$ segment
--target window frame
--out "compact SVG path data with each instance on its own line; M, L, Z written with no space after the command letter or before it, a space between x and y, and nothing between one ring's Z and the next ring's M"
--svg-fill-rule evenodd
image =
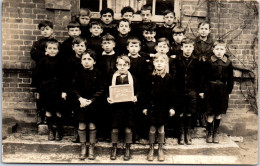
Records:
M180 18L181 14L181 0L174 0L174 9L176 20L176 22L179 22L181 17ZM153 0L152 13L152 22L159 22L157 23L163 22L163 15L155 15L156 4L156 0ZM77 10L78 12L80 8L80 0L71 0L73 1L72 5L72 9L75 9L71 12L75 14ZM91 18L94 19L99 19L100 17L100 12L102 9L102 0L99 0L99 12L92 12L92 14ZM137 22L142 20L140 14L134 14L134 17L132 21ZM121 13L115 13L114 16L114 20L118 20L121 19Z

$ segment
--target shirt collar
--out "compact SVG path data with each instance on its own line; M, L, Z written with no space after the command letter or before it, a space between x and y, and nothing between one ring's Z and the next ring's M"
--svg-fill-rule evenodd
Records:
M211 61L214 62L218 60L220 60L224 62L225 64L227 61L227 57L225 55L221 58L218 58L214 55L211 56Z
M106 53L104 50L102 53L102 56L109 55L107 56L114 55L116 53L113 51L109 52L111 53Z
M201 40L199 36L197 38L196 36L195 42L204 42L208 44L212 44L213 42L213 40L210 35L208 36L206 41Z
M133 57L132 56L129 52L128 55L129 57ZM140 54L137 54L137 57L141 57Z
M173 28L175 26L174 22L173 24L169 26L170 25L164 24L164 27L169 28Z

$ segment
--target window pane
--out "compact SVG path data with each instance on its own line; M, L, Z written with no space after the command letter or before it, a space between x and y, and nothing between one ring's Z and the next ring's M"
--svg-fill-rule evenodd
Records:
M80 8L87 8L94 12L99 12L99 1L101 0L81 0L80 3Z
M164 11L168 9L169 10L174 11L174 0L156 0L156 10L155 14L158 15L162 15Z

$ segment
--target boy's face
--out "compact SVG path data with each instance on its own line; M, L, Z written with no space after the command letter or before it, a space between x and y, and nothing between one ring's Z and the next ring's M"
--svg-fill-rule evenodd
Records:
M100 36L100 35L103 31L103 30L100 25L92 25L92 27L90 29L91 34L94 36Z
M53 29L51 27L47 26L45 27L41 27L40 30L42 36L46 38L49 38L53 33Z
M206 37L210 34L211 30L209 28L209 24L204 24L200 26L198 30L199 35L202 37Z
M159 42L155 48L155 49L157 52L158 53L163 54L167 54L169 51L169 47L166 42Z
M110 24L113 20L112 14L110 13L106 13L101 16L101 21L106 24Z
M56 43L50 43L48 44L47 45L47 46L45 50L46 50L46 54L52 57L56 56L57 55L59 51L58 48L58 44Z
M123 14L122 17L123 18L127 19L128 21L129 19L130 24L133 18L133 13L131 12L127 12Z
M173 38L175 42L176 43L180 44L184 37L184 34L182 33L174 33L173 36Z
M82 42L78 44L75 43L72 47L72 48L75 52L77 55L81 55L82 54L86 51L86 47L85 42Z
M111 41L102 41L102 47L104 50L104 51L108 53L112 52L115 46L115 42L110 40Z
M153 64L155 68L157 71L161 71L165 69L166 65L166 60L161 56L157 57L159 58L154 59Z
M74 38L80 36L81 32L81 31L79 27L75 27L73 28L69 28L68 31L69 36Z
M120 74L125 74L129 69L130 67L131 66L122 59L119 59L116 65L117 68Z
M165 24L169 25L170 27L174 22L174 17L173 13L169 13L165 15L164 18Z
M94 68L94 64L96 64L95 60L87 53L87 54L82 55L81 59L81 63L84 68L87 69L92 70Z
M121 21L119 24L118 29L119 33L123 35L125 35L129 33L130 31L131 30L128 22Z
M187 44L183 43L182 47L181 45L181 49L183 52L183 56L185 56L187 58L191 56L194 49L193 43Z
M151 20L151 15L152 17L150 10L141 10L141 15L143 23L144 22L150 22Z
M140 44L138 43L132 43L130 42L127 47L127 49L131 55L137 55L139 52L141 48L140 49Z
M88 25L90 21L90 17L88 16L79 16L79 21L82 26L87 26Z
M156 32L154 31L150 31L144 30L143 33L143 35L147 41L151 41L155 39L154 38L156 34Z
M223 57L226 52L226 47L223 45L216 45L213 50L214 55L218 58L223 58Z

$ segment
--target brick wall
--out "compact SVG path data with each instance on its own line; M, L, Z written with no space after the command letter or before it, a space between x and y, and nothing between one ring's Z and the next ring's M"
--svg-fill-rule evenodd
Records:
M31 90L29 87L30 83L31 69L34 65L29 54L33 41L38 40L40 33L37 27L38 23L44 19L50 19L54 24L54 29L56 37L59 41L63 41L67 36L66 26L70 20L71 10L45 9L45 0L3 0L2 3L2 57L3 79L3 115L27 122L34 121L33 112L35 105ZM216 1L196 0L183 0L181 3L181 15L182 25L187 28L187 35L193 37L197 36L197 27L198 23L204 20L209 20L212 25L212 35L214 39L218 38L218 34L224 35L224 40L228 42L231 54L231 58L234 65L251 70L257 75L257 71L255 62L258 58L257 46L258 44L258 12L258 6L248 2L233 1L217 3ZM250 105L245 99L241 93L239 87L240 83L236 81L234 89L231 95L230 106L230 111L242 108L246 110L250 110ZM253 88L257 84L252 85L242 89L245 91Z

